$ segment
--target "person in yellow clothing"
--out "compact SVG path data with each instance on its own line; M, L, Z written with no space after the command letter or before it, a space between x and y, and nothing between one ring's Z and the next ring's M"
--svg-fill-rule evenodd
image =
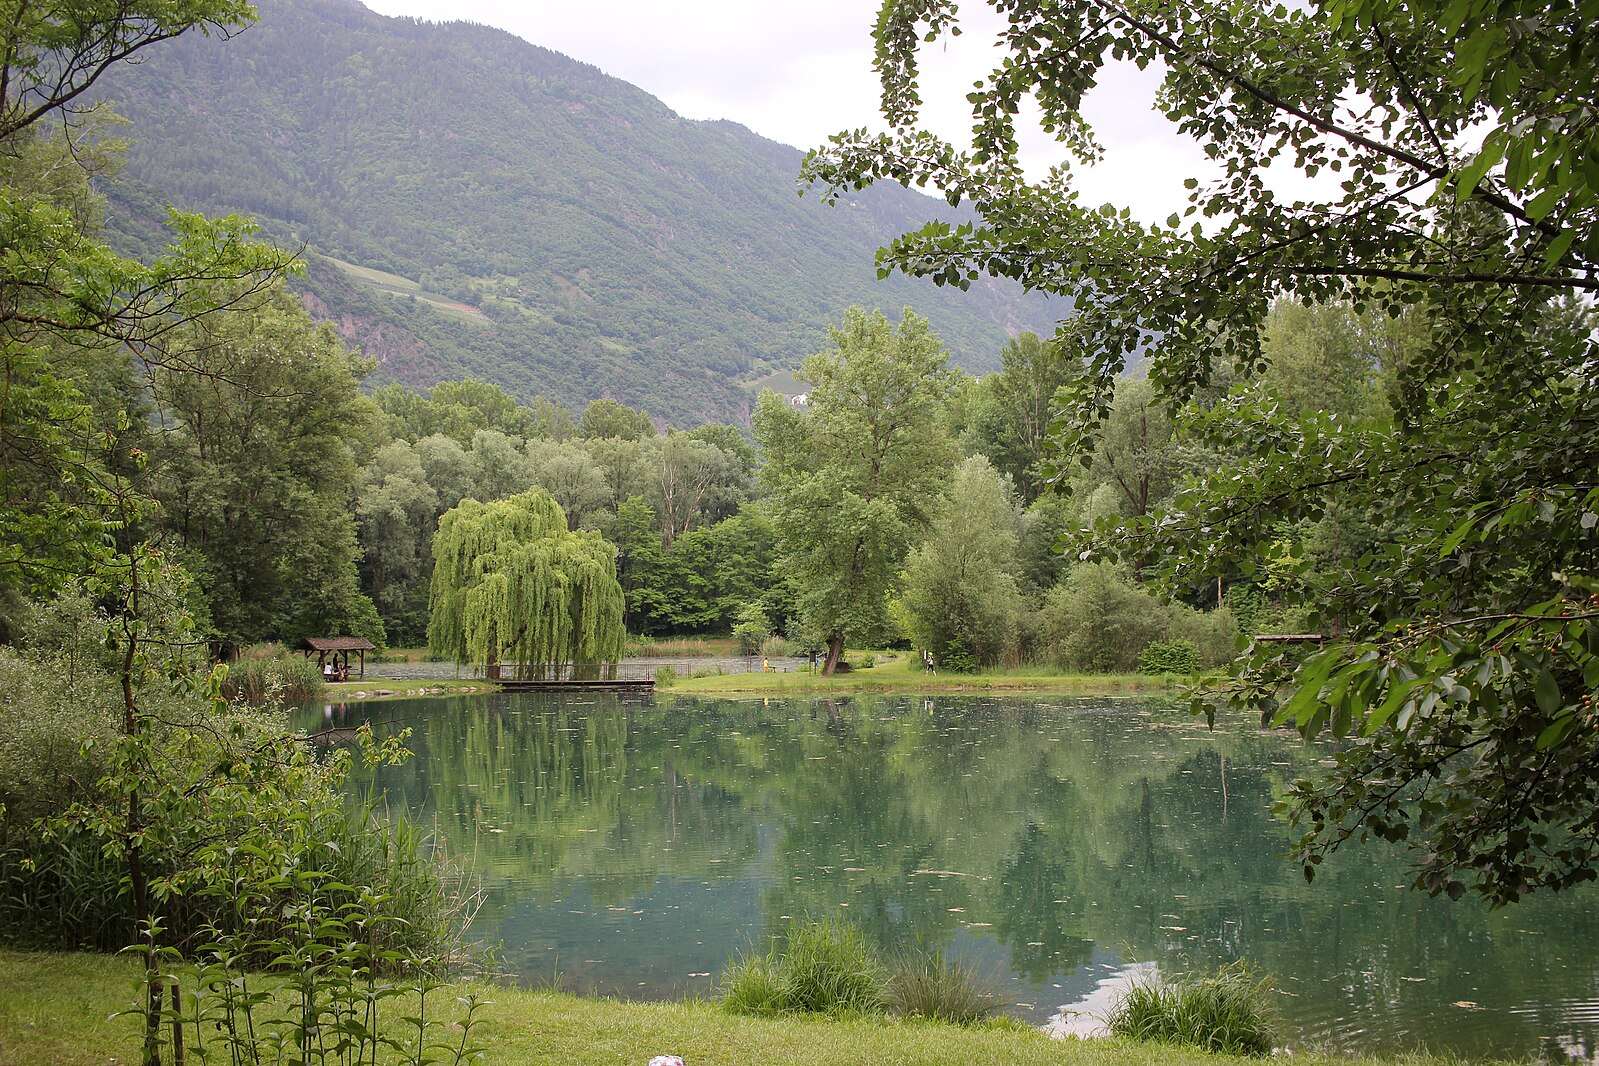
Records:
M768 658L763 658L763 672L772 672L772 667Z

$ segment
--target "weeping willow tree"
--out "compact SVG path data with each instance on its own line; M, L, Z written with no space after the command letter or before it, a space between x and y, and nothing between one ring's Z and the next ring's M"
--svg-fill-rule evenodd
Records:
M457 663L488 663L490 677L500 677L500 663L513 663L517 677L545 678L570 663L581 673L597 676L603 664L612 674L625 644L623 593L616 576L614 546L590 531L569 532L563 510L546 491L535 489L486 504L468 498L441 517L434 541L435 565L430 594L429 645L434 654L452 656Z

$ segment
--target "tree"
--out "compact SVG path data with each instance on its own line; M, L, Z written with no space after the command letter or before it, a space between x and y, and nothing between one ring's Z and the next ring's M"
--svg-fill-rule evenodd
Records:
M633 409L613 399L605 398L592 401L585 409L578 425L578 434L587 440L614 439L633 441L656 435L654 425L645 412Z
M1394 540L1309 585L1327 640L1317 648L1258 648L1242 662L1233 699L1312 735L1327 728L1349 743L1330 771L1292 786L1284 807L1305 831L1297 850L1307 873L1345 839L1374 835L1414 847L1420 888L1457 897L1471 887L1496 904L1593 878L1599 865L1599 732L1592 728L1591 692L1599 680L1599 587L1594 578L1599 502L1592 475L1599 397L1591 383L1595 346L1586 305L1561 298L1599 290L1599 126L1590 121L1599 78L1593 35L1599 2L1326 0L1297 9L1263 3L1132 4L1108 0L1004 3L1006 60L971 96L975 142L967 153L916 129L918 50L955 28L952 0L885 2L875 36L890 134L845 133L807 159L806 174L836 192L884 179L935 185L954 202L971 201L982 221L958 228L934 224L885 248L881 265L960 285L987 271L1076 299L1075 315L1056 336L1065 356L1093 369L1058 434L1068 453L1089 441L1126 356L1157 335L1148 378L1165 397L1182 402L1227 366L1249 374L1264 361L1260 330L1273 298L1285 297L1399 318L1420 309L1431 328L1403 373L1396 425L1357 425L1316 412L1302 419L1244 392L1197 419L1196 431L1233 447L1238 458L1177 499L1168 514L1132 520L1102 548L1124 557L1162 557L1166 578L1178 584L1260 565L1285 525L1319 517L1331 499L1394 522ZM1018 159L1013 117L1028 96L1075 161L1092 161L1097 151L1081 102L1117 60L1163 71L1159 109L1217 165L1214 180L1189 179L1190 205L1158 226L1076 200L1069 162L1040 183L1027 182ZM1284 196L1267 173L1274 163L1308 179Z
M345 349L329 326L314 324L305 310L284 288L274 288L252 304L187 324L166 339L167 359L148 367L148 388L160 431L151 447L153 489L162 506L161 525L184 549L210 604L210 615L224 652L266 639L293 641L320 633L353 633L383 644L385 638L373 607L358 590L355 520L351 512L357 477L351 442L362 433L370 411L356 384L371 364Z
M121 734L115 747L120 795L105 847L124 864L136 924L155 938L145 846L152 830L145 803L161 789L149 768L153 748L151 715L144 704L148 682L165 674L147 606L162 567L135 538L150 501L137 483L145 452L131 440L137 410L119 410L111 421L94 426L95 405L59 370L62 349L95 350L127 380L129 352L154 366L168 359L163 343L175 329L252 295L288 266L285 255L249 242L253 227L236 219L213 222L173 212L169 247L147 264L120 258L93 235L93 204L79 157L46 144L45 127L55 120L70 125L86 93L111 66L189 30L228 32L247 23L254 11L237 0L161 0L7 5L0 27L0 365L6 393L0 420L0 590L51 593L87 572L97 593L118 607L109 638L120 658ZM151 960L145 983L143 1063L156 1066L164 986ZM62 165L53 172L30 167L52 149Z
M1129 516L1147 515L1170 498L1187 463L1170 416L1147 381L1125 377L1116 382L1112 404L1086 469L1076 473L1072 488L1086 497L1103 484L1113 487L1121 514Z
M430 544L440 510L438 498L412 445L396 440L380 448L362 475L362 484L356 507L361 537L363 586L369 591L390 640L409 648L425 640L427 617L427 584L430 573Z
M1016 650L1023 605L1016 579L1020 516L1008 479L998 474L985 458L969 458L956 469L944 500L932 519L928 537L907 559L903 592L897 603L903 629L915 644L930 651L939 663L948 663L950 648L958 644L978 667L995 665Z
M532 480L551 494L561 506L572 529L582 526L592 514L609 502L610 492L603 473L588 453L575 443L550 440L529 440L525 446Z
M568 530L565 515L546 491L534 489L486 505L470 498L442 516L434 543L435 564L430 599L429 648L460 663L486 662L492 677L498 677L501 662L512 661L519 676L539 676L568 664L592 671L620 660L627 635L623 622L623 594L616 575L616 548L594 532Z
M996 468L1013 480L1025 504L1037 499L1044 485L1042 470L1058 390L1080 375L1081 369L1060 358L1048 343L1029 331L1008 340L1001 351L1001 372L982 379L971 420L978 451L987 456Z
M760 474L772 494L771 509L783 568L796 585L801 627L819 636L829 648L823 673L833 672L849 636L880 634L885 628L886 599L908 550L923 532L954 459L954 446L943 429L942 407L948 382L947 355L925 321L907 309L897 329L880 313L851 308L830 332L833 348L808 358L799 377L811 386L809 404L797 409L770 391L761 395L753 418L756 440L767 460Z

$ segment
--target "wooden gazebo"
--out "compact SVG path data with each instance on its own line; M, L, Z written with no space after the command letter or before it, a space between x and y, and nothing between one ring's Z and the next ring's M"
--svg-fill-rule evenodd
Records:
M354 637L307 637L300 643L299 648L309 658L314 652L318 659L318 665L325 676L347 681L350 670L349 656L352 651L359 653L359 678L364 679L365 650L375 650L375 645L364 638Z

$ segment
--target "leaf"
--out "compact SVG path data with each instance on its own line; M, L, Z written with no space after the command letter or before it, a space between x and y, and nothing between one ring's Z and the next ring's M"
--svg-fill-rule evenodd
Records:
M1562 696L1558 682L1551 671L1546 667L1539 672L1536 679L1534 693L1536 702L1540 710L1547 715L1554 715L1562 706Z
M1575 722L1574 716L1567 714L1558 718L1543 730L1537 738L1535 746L1540 751L1544 751L1562 742L1569 733Z

